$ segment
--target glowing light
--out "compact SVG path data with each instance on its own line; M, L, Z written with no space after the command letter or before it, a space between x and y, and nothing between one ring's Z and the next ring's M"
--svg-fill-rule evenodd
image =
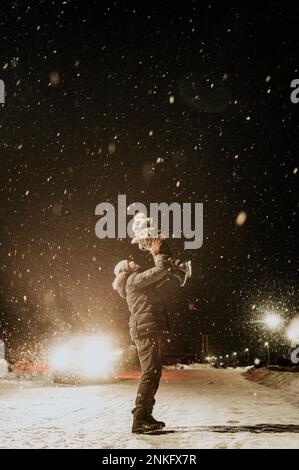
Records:
M292 320L287 329L287 336L289 340L294 341L299 339L299 315Z
M278 328L281 324L282 323L282 319L278 314L270 312L266 312L264 319L264 321L265 325L269 328L274 329Z
M60 81L60 75L58 71L52 71L49 75L49 85L54 87L59 85Z
M241 211L236 218L235 223L238 226L242 226L245 222L247 218L247 213L245 211Z
M268 347L269 345L268 341L267 343L266 341L264 344L265 347Z
M54 347L49 355L49 364L53 372L62 376L73 377L77 377L83 379L105 379L112 375L113 371L113 366L121 354L120 350L114 347L111 339L107 337L96 335L85 336L81 335L77 335L68 338L64 344L60 344Z

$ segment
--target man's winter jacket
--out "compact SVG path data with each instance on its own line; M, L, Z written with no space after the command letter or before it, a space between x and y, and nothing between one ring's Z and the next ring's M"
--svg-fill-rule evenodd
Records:
M168 331L168 325L166 309L163 301L159 293L157 286L162 283L168 272L166 267L163 255L159 254L154 257L155 266L143 272L139 270L130 273L127 279L125 287L119 295L125 295L131 314L129 323L130 327L130 335L133 340L142 338L159 336L163 332Z

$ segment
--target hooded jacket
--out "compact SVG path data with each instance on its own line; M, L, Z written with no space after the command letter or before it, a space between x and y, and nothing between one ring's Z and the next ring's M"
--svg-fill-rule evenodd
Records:
M168 271L166 267L163 255L159 254L154 257L155 266L145 271L138 270L131 272L124 272L118 275L114 282L114 286L122 297L126 299L131 314L129 323L130 329L130 335L133 340L142 338L159 336L163 332L168 331L168 320L165 305L159 293L158 287L167 275Z

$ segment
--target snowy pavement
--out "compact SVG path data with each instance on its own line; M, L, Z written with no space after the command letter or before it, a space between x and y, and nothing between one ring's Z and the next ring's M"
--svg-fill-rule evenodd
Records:
M25 381L0 379L0 448L190 448L299 448L299 395L289 395L280 391L246 380L239 370L206 369L176 371L173 376L166 371L157 398L155 417L167 420L166 432L162 435L134 435L130 434L131 420L130 410L136 389L136 380L125 380L118 383L89 386L61 386Z

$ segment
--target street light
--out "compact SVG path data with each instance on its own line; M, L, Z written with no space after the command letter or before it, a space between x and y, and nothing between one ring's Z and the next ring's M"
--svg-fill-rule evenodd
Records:
M245 356L245 358L249 364L250 361L249 354L249 349L247 346L244 350Z
M294 317L289 325L286 333L288 338L291 342L291 346L299 344L299 317Z
M280 314L279 314L272 310L263 310L264 315L262 319L252 321L254 322L252 323L260 323L264 325L266 327L271 330L276 330L280 328L284 321ZM268 360L268 364L270 364L270 347L268 342L267 342L263 344L267 349Z
M264 345L267 349L267 365L271 364L270 363L270 349L269 342L265 342Z
M271 329L277 329L282 323L282 319L280 315L276 313L270 311L265 313L265 316L263 321L266 326Z

